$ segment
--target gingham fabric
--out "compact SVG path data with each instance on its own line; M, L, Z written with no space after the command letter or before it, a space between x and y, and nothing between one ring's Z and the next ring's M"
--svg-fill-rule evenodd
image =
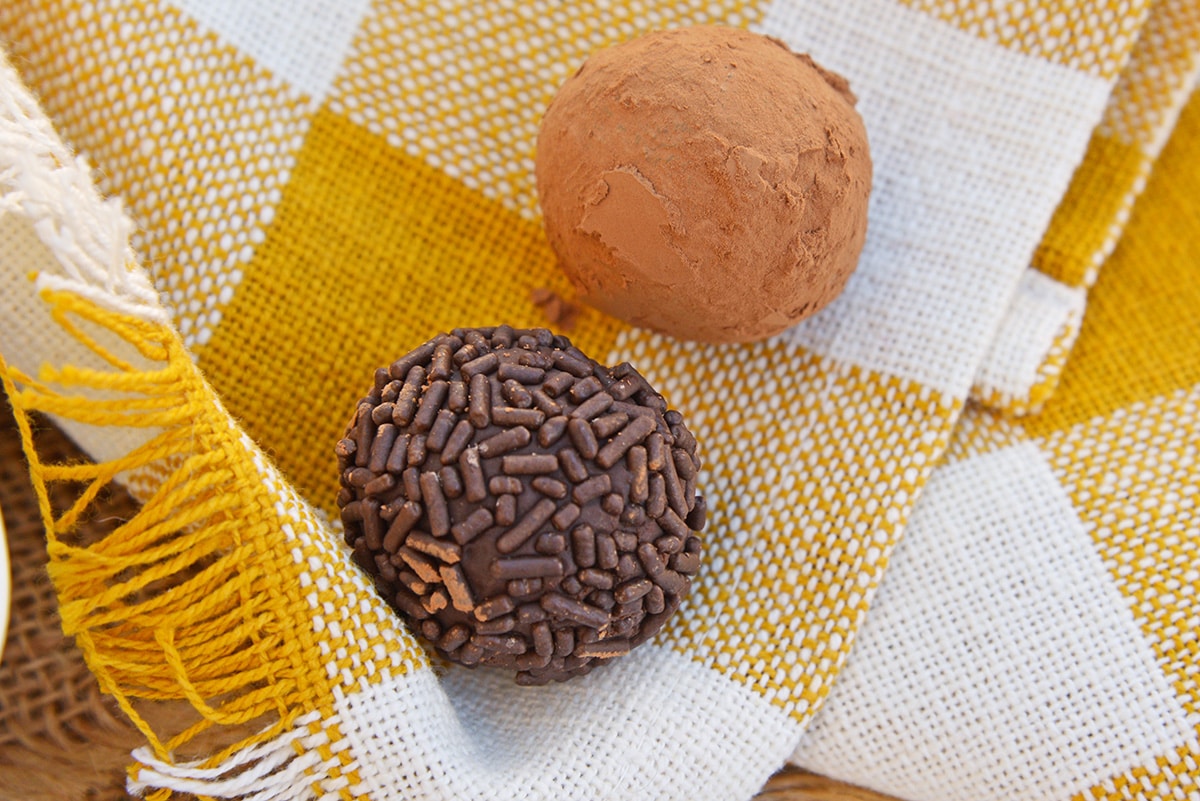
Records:
M846 665L794 757L804 766L909 798L1196 799L1198 777L1200 570L1200 285L1200 94L1190 102L1091 297L1079 340L1057 391L1041 413L1015 422L970 404L916 508Z
M35 485L69 481L80 493L70 508L43 506L63 621L101 682L148 738L130 769L130 789L158 798L177 792L244 798L746 798L791 755L837 681L838 709L870 710L870 688L838 678L902 534L928 524L920 511L948 492L946 527L957 533L1023 473L1004 461L941 465L970 394L1019 296L1033 256L1090 146L1152 11L1147 2L918 3L881 0L605 5L187 0L169 3L10 2L0 9L0 40L10 56L0 86L1 370L26 438ZM337 479L332 445L373 371L442 329L479 324L546 325L531 289L570 293L542 236L531 174L536 122L555 89L593 49L655 28L698 23L744 25L779 38L849 78L869 133L876 170L868 239L858 271L835 304L776 339L748 346L699 346L650 335L585 310L570 335L581 348L609 362L633 361L686 417L704 448L707 562L688 602L656 640L583 679L540 689L433 661L351 564L331 515ZM1117 701L1154 691L1127 719L1113 704L1069 731L1091 744L1121 721L1153 730L1130 749L1094 747L1051 780L969 785L977 798L1002 797L1014 787L1058 797L1120 776L1130 755L1178 754L1194 728L1169 670L1192 675L1195 621L1169 617L1164 650L1145 649L1142 629L1103 612L1130 609L1131 584L1094 569L1108 551L1077 538L1066 545L1081 562L1058 574L1095 625L1059 624L1086 655L1104 656L1124 636ZM967 681L941 730L928 709L884 739L894 762L944 748L965 715L994 736L1005 729L991 681ZM1056 723L1032 717L1000 769L1004 776L1043 776L1063 750ZM1023 565L1053 566L1036 549L1020 555L964 545L958 561L977 568L979 594L1003 585ZM35 410L54 416L96 459L95 465L46 464L37 458ZM80 518L103 513L103 486L121 480L145 505L96 543L74 535ZM858 779L913 798L945 795L891 779L882 751ZM960 654L965 674L980 677L992 654L928 638L922 646ZM984 776L1000 752L983 738L952 768ZM1058 531L1065 511L1031 502L1025 510L1032 532ZM196 722L182 729L156 726L155 704L190 705ZM846 736L831 709L797 752ZM882 627L906 644L927 632L903 616ZM1141 541L1111 545L1152 576ZM1183 477L1171 504L1195 528ZM1170 565L1195 572L1195 556L1181 544ZM1170 419L1186 432L1197 414L1186 404ZM1061 447L1087 461L1097 450L1071 440ZM1180 755L1171 776L1190 776L1196 766ZM933 596L956 611L954 593Z
M989 407L1021 416L1039 410L1053 393L1080 328L1089 288L1118 242L1135 201L1200 74L1200 4L1190 0L1154 0L1128 62L1111 95L1101 121L1093 133L1087 153L1021 281L977 375L972 397Z

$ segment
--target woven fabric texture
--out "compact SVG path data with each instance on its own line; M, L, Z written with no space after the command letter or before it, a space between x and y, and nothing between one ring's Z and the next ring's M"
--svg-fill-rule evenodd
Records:
M179 793L231 798L748 798L797 748L839 676L905 529L921 494L950 484L951 525L966 524L962 512L1041 485L953 479L955 465L943 464L984 361L1029 284L1030 259L1074 184L1139 47L1156 12L1147 0L995 4L812 0L586 5L211 0L89 3L12 1L0 9L0 41L10 56L0 72L1 369L40 498L63 627L146 744L135 752L128 788L156 799ZM348 558L333 505L338 479L332 445L376 369L438 332L476 324L546 325L533 289L571 296L542 234L531 175L537 119L556 88L594 48L658 28L699 23L739 24L778 38L849 78L869 133L876 172L868 238L858 270L834 305L776 338L749 346L700 346L650 334L583 310L571 338L604 362L632 361L688 420L703 448L707 564L684 607L655 640L606 668L560 686L525 689L489 672L450 668L428 655ZM1153 701L1126 720L1153 730L1137 749L1095 747L1083 765L1112 776L1179 733L1178 695L1136 625L1114 626L1076 630L1080 654L1100 654L1115 636L1145 671L1097 692L1114 702L1146 692ZM93 456L87 464L39 455L31 414L47 413ZM94 542L79 534L114 481L142 503ZM1022 563L984 547L973 562L1000 589ZM1057 743L1032 715L1023 759L1040 771ZM1080 567L1087 595L1123 609L1125 586ZM1026 526L1056 529L1067 512L1039 495ZM900 742L934 749L947 732L913 725ZM1048 798L1077 791L1077 776L1029 784ZM880 770L877 786L918 797L922 791ZM967 683L981 711L993 710L987 686ZM984 782L974 797L1004 797L1009 785ZM1064 552L1099 558L1082 534ZM187 720L159 717L162 704L191 711ZM985 742L967 753L982 762L994 755Z
M1092 136L1088 150L1033 257L1032 262L978 372L971 396L995 410L1020 416L1039 411L1054 392L1079 332L1088 291L1119 241L1134 204L1200 74L1200 4L1191 0L1158 0L1152 3L1145 25Z
M827 704L807 732L795 759L812 769L912 798L1196 798L1200 749L1200 688L1196 680L1200 571L1200 426L1200 343L1196 323L1200 177L1200 103L1190 102L1091 297L1078 344L1057 392L1041 413L1016 424L977 405L968 405L945 459L922 497L854 650Z
M141 735L125 720L110 697L103 693L79 651L62 635L57 598L46 571L48 555L38 501L22 454L22 440L5 397L0 405L0 508L4 514L14 592L12 625L8 628L0 673L0 797L33 801L61 801L80 798L89 801L123 801L130 797L125 788L125 771L131 750L141 742ZM830 780L791 768L776 774L756 797L773 801L809 801L836 787ZM50 422L39 422L39 452L62 461L87 459L85 455ZM137 502L120 488L113 488L104 501L104 515L127 517L136 512ZM847 801L888 801L883 797L849 787L839 787ZM169 707L159 710L164 726L187 718L182 709ZM101 520L88 522L89 538L103 536L107 524ZM66 494L57 497L55 504L70 502Z

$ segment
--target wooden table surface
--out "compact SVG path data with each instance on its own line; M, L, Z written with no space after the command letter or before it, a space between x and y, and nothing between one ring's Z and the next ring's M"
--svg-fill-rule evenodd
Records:
M773 776L760 793L755 797L755 801L898 801L892 797L879 794L851 785L843 783L792 767L788 767Z

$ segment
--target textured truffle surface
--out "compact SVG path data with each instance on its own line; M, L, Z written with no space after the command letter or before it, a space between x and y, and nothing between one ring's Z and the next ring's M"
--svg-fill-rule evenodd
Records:
M345 436L336 446L342 485L337 501L355 561L374 577L376 587L409 624L448 658L467 666L488 665L516 670L518 683L537 684L581 674L649 639L677 608L699 566L705 506L695 487L700 464L695 441L681 419L628 363L606 369L546 329L520 330L505 327L458 330L439 336L377 373L372 391L358 404Z
M750 341L772 335L824 307L840 292L856 264L864 240L872 170L865 131L846 81L772 39L738 29L702 26L658 32L596 53L561 88L544 116L537 144L536 177L547 234L563 268L587 303L631 323L686 339L716 342Z

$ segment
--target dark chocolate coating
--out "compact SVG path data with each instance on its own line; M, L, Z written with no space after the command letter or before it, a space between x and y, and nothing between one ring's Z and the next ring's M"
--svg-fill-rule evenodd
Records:
M695 440L681 419L631 366L603 367L546 329L458 329L433 339L376 374L374 389L362 400L336 449L342 486L337 501L355 562L372 576L376 587L410 626L453 662L514 669L519 684L539 684L583 674L652 637L677 608L700 564L704 503L694 488L700 465Z

